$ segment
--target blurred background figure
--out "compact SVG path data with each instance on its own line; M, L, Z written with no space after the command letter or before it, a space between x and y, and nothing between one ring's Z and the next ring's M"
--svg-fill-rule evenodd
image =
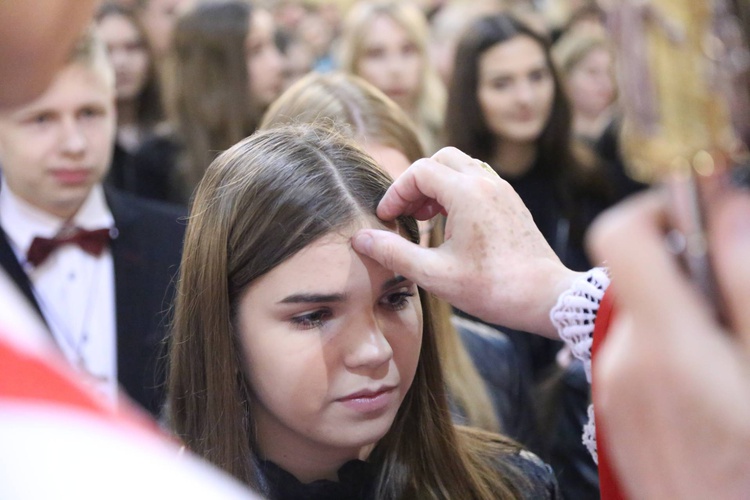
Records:
M429 51L432 62L444 85L449 85L452 74L456 45L465 28L477 17L502 10L499 0L483 0L470 2L465 0L455 0L448 2L435 12L430 21Z
M158 416L163 399L161 376L157 366L168 317L174 274L180 259L184 226L177 221L185 214L177 208L149 202L102 186L109 164L115 136L115 76L103 45L91 31L77 44L66 65L60 69L46 91L33 102L0 111L0 161L4 167L0 197L0 263L45 322L53 339L70 364L95 382L95 387L111 405L117 402L119 384L139 405Z
M333 42L338 35L340 21L337 15L337 11L330 12L321 5L309 5L305 15L300 21L295 30L296 36L306 45L313 55L313 70L320 72L327 72L333 70L336 65L331 51Z
M613 54L607 39L602 36L573 31L565 35L556 42L553 49L553 56L572 106L573 116L573 130L575 137L593 145L598 141L605 129L613 121L616 96L616 86L614 76Z
M425 15L416 4L405 2L366 0L355 4L346 15L338 48L341 69L361 77L374 85L399 105L415 123L424 148L428 154L434 153L441 146L440 133L443 123L445 99L445 90L436 71L432 65L428 51L429 29Z
M132 164L138 169L136 193L153 198L186 204L208 165L217 154L255 131L266 108L283 89L283 60L275 41L275 25L270 13L243 0L229 1L200 3L178 19L174 34L174 45L164 68L164 95L168 122L158 135L145 143L137 153Z
M155 57L159 61L168 54L172 44L174 27L178 16L195 4L196 0L135 0L136 11L145 30L149 45L152 49Z
M569 267L587 270L589 266L583 246L583 235L590 222L610 201L605 179L592 156L577 148L572 135L572 111L551 59L548 41L511 15L500 14L479 18L466 29L458 45L447 107L445 134L448 145L457 147L471 156L487 162L514 187L530 210L537 225L560 257Z
M164 119L155 63L140 19L133 10L113 2L107 2L100 6L95 18L95 22L98 35L106 45L110 59L115 70L117 129L116 141L108 181L116 187L130 191L135 190L135 174L130 165L132 156L142 143L144 139L152 134L154 127Z
M618 113L617 92L614 64L614 56L610 40L595 31L570 29L553 46L553 56L572 106L573 116L573 130L575 138L592 149L596 153L609 180L615 202L644 188L645 185L628 177L619 146L620 122Z
M284 57L283 84L284 89L289 87L298 80L314 70L315 60L316 62L315 53L307 43L297 35L293 34L288 34L279 32L277 35L277 43Z

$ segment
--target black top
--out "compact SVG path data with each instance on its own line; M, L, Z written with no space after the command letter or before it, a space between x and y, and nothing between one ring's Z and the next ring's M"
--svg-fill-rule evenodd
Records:
M593 149L601 159L605 171L614 189L614 202L617 202L630 195L640 191L648 187L647 185L632 179L628 176L625 162L622 156L619 139L621 123L616 119L611 122L605 129L599 139L591 145Z
M319 480L304 484L291 474L270 461L260 461L260 469L266 483L264 494L271 500L375 500L375 490L377 478L377 472L372 464L359 460L353 460L344 464L338 471L339 481ZM550 467L528 451L506 455L497 459L507 462L518 470L528 480L527 484L518 485L521 492L520 498L532 500L557 499L561 498L555 477Z
M540 166L535 164L528 172L518 177L506 179L528 208L538 228L563 263L573 270L583 271L591 268L583 243L583 232L595 217L605 208L606 204L591 196L574 196L567 210L553 182ZM575 215L572 221L570 213Z
M374 500L373 496L376 476L374 468L371 464L360 460L353 460L344 464L338 471L339 481L323 480L317 480L307 484L303 484L293 475L269 461L260 461L261 471L267 481L268 495L271 500L301 499L310 500L348 500L353 499Z

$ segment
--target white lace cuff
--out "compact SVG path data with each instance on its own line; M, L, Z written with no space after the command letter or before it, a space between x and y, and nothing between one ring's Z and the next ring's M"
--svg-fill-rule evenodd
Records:
M551 321L556 328L560 337L568 346L573 354L583 362L587 380L591 384L591 352L595 322L601 300L610 283L610 279L605 268L594 268L572 284L570 288L562 293L550 313ZM584 425L582 440L592 457L594 462L598 464L598 458L593 405L589 405L588 410L588 423Z
M556 304L550 312L550 318L560 337L570 348L573 354L583 362L587 380L591 383L591 348L593 341L594 324L601 300L610 282L606 269L601 267L592 269L579 279L573 282L570 288L560 295Z
M583 430L582 441L591 455L594 461L598 466L598 457L596 437L595 426L595 418L594 416L593 405L589 405L588 410L588 421L584 426Z

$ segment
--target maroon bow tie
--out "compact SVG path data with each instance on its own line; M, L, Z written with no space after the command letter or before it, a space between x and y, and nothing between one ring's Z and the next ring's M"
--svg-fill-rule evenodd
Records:
M69 230L65 229L56 237L51 239L39 237L35 237L29 249L27 256L27 261L36 267L43 263L53 251L66 244L75 244L88 253L95 256L100 255L111 239L110 229L101 229L89 231L77 228L72 228Z

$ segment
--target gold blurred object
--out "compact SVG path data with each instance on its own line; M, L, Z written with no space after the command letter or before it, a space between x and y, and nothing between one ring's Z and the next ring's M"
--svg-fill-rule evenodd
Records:
M742 88L741 78L748 69L737 62L748 58L744 43L733 38L733 32L740 31L739 20L733 13L727 0L613 0L608 11L616 51L623 120L621 134L621 150L631 176L643 182L652 182L687 169L693 174L707 175L725 168L733 155L742 149L735 130L738 120L746 120L748 112L747 87Z
M623 114L620 142L621 151L631 177L646 183L658 182L664 185L670 198L669 229L665 238L692 280L713 303L718 316L722 317L723 303L717 291L711 265L705 220L705 209L711 198L712 183L734 164L747 159L747 149L738 137L749 137L750 97L748 90L749 57L740 21L733 11L729 0L603 0L608 2L608 20L615 47L620 101Z

